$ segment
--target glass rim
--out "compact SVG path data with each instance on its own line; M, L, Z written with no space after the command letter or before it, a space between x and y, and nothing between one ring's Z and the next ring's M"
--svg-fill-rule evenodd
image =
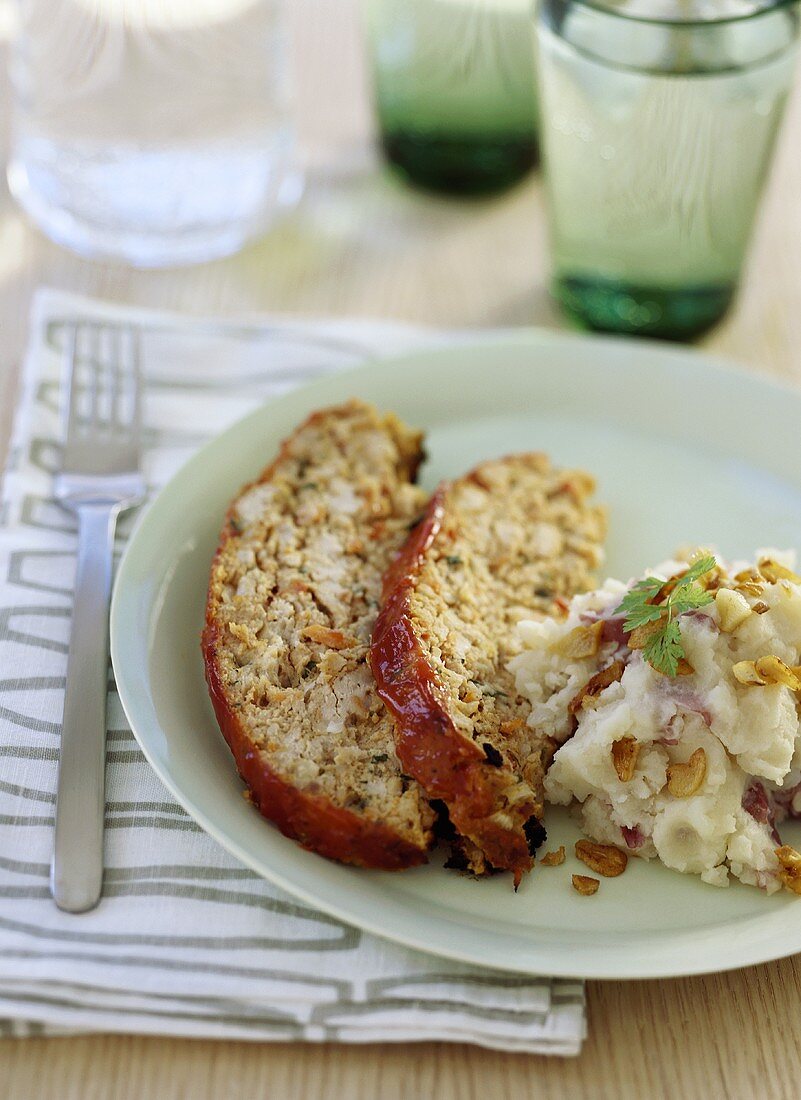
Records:
M687 19L660 17L655 17L612 10L596 0L572 0L576 5L616 20L622 20L647 26L659 26L688 29L720 26L746 22L759 19L797 5L800 0L776 0L771 4L759 10L746 13L715 17L706 19L700 18ZM533 1L538 5L538 0Z

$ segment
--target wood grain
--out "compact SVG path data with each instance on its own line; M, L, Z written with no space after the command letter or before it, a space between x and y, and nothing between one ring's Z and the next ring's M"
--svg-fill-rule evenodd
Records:
M47 284L130 303L161 306L198 314L267 311L313 315L374 315L442 325L562 324L547 295L547 262L540 179L534 178L502 197L486 202L450 202L404 190L365 152L369 122L355 0L295 0L296 48L304 76L298 102L300 124L311 167L307 196L294 216L235 258L191 269L148 273L80 260L53 246L25 224L4 192L0 198L0 452L5 448L30 298L35 285ZM801 966L795 958L726 975L664 982L594 983L589 988L590 1037L580 1058L567 1060L500 1054L445 1044L370 1047L270 1045L104 1036L0 1041L0 1095L15 1100L185 1100L250 1100L393 1100L410 1097L443 1100L518 1100L522 1097L633 1100L680 1097L684 1100L795 1100L801 1093ZM796 89L739 299L733 313L703 344L758 371L801 382L801 96ZM0 127L8 126L4 64L0 69Z

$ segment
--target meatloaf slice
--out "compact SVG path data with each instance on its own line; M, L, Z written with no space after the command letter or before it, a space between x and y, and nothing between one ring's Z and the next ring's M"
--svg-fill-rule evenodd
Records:
M605 528L603 512L587 502L595 483L583 472L554 469L543 454L522 454L484 463L460 480L441 486L385 577L382 608L373 636L370 660L380 694L396 718L397 751L404 770L420 782L430 798L443 802L458 834L455 859L477 874L494 868L512 870L516 887L543 838L543 777L554 747L527 725L528 704L517 692L507 664L514 652L514 624L522 617L559 613L560 601L592 586Z
M368 663L370 637L378 609L382 575L426 502L423 492L412 483L422 456L420 433L360 402L355 401L314 414L284 443L274 463L230 505L212 568L202 643L207 681L218 720L255 805L287 835L325 856L365 867L397 869L425 861L434 815L419 784L402 773L395 750L393 720L377 694Z

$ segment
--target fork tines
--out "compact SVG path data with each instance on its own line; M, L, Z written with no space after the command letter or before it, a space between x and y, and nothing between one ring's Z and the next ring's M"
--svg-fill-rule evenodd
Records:
M78 321L70 331L66 358L68 399L65 403L67 420L64 470L88 474L106 474L135 469L138 465L139 440L141 428L141 388L139 374L138 334L131 325Z

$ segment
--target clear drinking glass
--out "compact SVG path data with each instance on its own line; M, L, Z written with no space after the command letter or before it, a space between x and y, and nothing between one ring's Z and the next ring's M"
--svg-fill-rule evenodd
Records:
M750 0L541 0L537 21L543 152L550 220L554 293L569 314L590 328L682 339L702 333L724 314L733 297L794 70L799 30L799 8L796 0L760 3Z
M509 186L530 171L538 161L536 92L530 24L530 0L364 0L365 20L374 76L374 87L382 147L387 158L410 182L438 191L471 194L493 191Z
M279 207L297 197L300 179L291 169L292 132L287 111L287 56L282 0L18 0L19 28L12 59L14 105L9 187L30 216L51 238L88 256L120 257L143 267L200 261L234 251L271 221Z

